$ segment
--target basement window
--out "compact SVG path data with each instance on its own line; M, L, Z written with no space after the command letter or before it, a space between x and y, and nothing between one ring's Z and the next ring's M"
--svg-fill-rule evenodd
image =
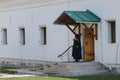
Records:
M25 45L25 28L20 28L20 43L21 45Z
M41 26L40 29L40 44L42 45L46 45L47 43L46 30L46 26Z
M108 39L109 43L116 43L116 22L114 21L108 21Z
M2 42L3 44L7 44L7 29L2 29Z

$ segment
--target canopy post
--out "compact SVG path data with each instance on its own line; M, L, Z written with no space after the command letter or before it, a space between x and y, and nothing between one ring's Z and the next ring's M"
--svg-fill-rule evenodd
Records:
M97 41L98 39L98 24L95 24L95 37Z
M79 25L78 28L78 33L81 40L81 23L77 24Z
M92 29L91 29L84 23L82 23L87 30L94 36L94 33L92 33ZM92 26L93 26L93 25L92 24Z
M94 25L93 23L90 27L90 29L92 29Z
M93 24L90 26L90 29L86 24L82 23L86 29L88 29L89 32L93 34L92 35L96 38L94 39L98 40L98 24ZM92 27L95 25L95 33L92 33Z

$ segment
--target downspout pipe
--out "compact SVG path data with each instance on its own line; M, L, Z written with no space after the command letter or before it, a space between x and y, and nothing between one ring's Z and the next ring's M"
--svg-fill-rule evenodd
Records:
M102 61L102 63L107 69L108 67L108 69L111 73L113 69L112 70L112 66L108 65L106 62Z
M100 44L101 42L101 59L100 63L104 65L106 67L107 67L110 72L112 71L112 66L108 65L103 59L103 38L102 27L102 23L100 21L100 26L101 30L100 28L101 41Z
M119 44L117 44L116 56L115 60L116 58L115 63L115 67L117 71L118 58L119 46Z

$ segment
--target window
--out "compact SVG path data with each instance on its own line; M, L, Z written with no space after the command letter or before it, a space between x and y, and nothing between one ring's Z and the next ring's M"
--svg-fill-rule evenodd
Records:
M47 44L46 31L46 27L40 27L40 36L41 34L40 41L41 45L46 45Z
M2 42L3 44L7 44L7 29L2 29Z
M25 45L25 28L20 28L20 43L21 45Z
M116 43L116 26L115 21L108 21L108 39L110 43Z

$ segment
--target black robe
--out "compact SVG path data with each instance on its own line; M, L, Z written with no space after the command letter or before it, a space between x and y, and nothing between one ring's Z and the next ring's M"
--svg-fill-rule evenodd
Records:
M72 57L77 61L81 59L82 59L81 52L81 41L79 39L75 38L74 40L72 53Z

